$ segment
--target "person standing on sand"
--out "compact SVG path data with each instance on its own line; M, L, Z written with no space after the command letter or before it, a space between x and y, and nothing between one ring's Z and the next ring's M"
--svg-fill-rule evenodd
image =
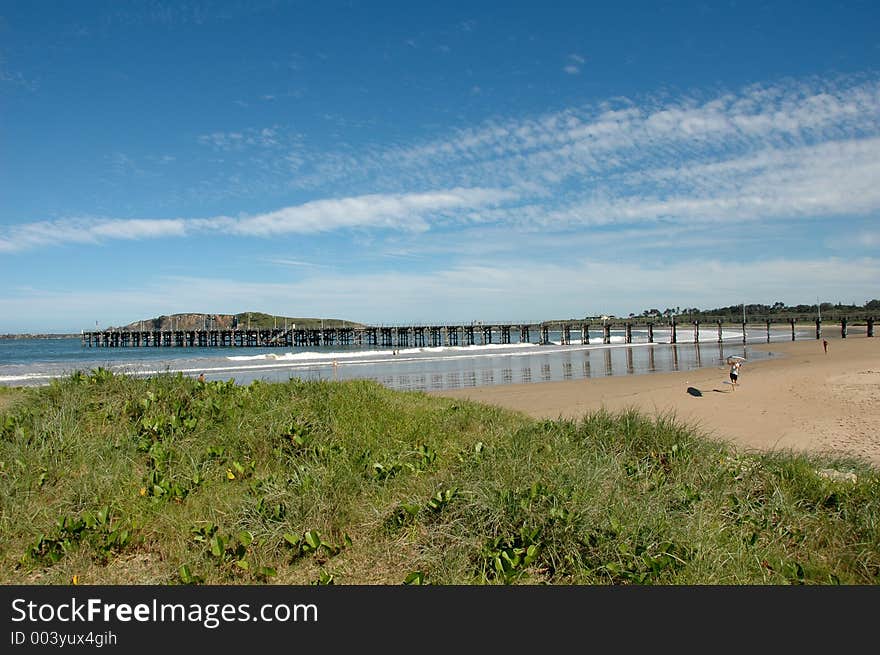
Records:
M735 389L737 385L739 370L741 366L741 362L738 360L736 360L731 363L729 375L730 377L732 388Z
M823 339L823 348L826 355L827 353L828 343L826 339Z

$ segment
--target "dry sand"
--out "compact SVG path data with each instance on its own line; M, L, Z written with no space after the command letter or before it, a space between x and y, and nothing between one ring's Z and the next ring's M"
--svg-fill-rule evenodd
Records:
M867 338L862 331L844 338L830 336L826 355L819 339L756 345L751 348L770 351L774 356L767 360L747 361L741 369L737 389L731 389L726 366L687 371L540 383L489 386L433 392L438 395L468 399L518 410L537 418L576 418L599 409L620 410L633 407L652 415L671 414L714 438L725 439L742 451L773 450L820 452L854 456L880 467L880 337Z

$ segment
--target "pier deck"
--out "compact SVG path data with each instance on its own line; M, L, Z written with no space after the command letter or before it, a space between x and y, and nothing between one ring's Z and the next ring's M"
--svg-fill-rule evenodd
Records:
M227 347L231 348L268 347L372 346L387 348L460 346L512 343L510 334L518 334L518 342L549 343L549 332L559 332L561 344L590 343L590 331L601 330L601 343L611 343L611 330L624 330L626 343L632 343L632 327L647 329L647 341L653 344L655 331L659 331L673 343L677 343L681 330L693 330L693 341L701 342L701 329L717 328L717 341L722 341L722 330L734 327L742 330L742 340L746 343L747 329L765 328L769 343L772 326L790 326L792 342L796 337L796 326L815 325L815 339L822 338L823 323L820 319L804 320L793 318L784 321L765 319L743 322L721 321L653 321L616 319L601 321L558 321L518 324L485 324L402 326L376 326L312 329L117 330L82 331L82 347L117 348L162 347ZM861 318L842 318L835 322L843 339L847 337L848 323L865 322L866 336L873 337L874 317Z

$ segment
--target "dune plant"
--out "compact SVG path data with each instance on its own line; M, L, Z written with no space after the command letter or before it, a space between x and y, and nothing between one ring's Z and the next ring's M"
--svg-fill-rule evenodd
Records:
M671 416L649 417L634 411L592 413L577 420L534 420L516 412L414 392L395 392L370 381L205 382L170 373L142 379L99 370L75 374L42 388L3 391L0 406L0 569L3 583L80 583L225 584L876 584L880 577L880 474L865 461L783 453L741 453Z

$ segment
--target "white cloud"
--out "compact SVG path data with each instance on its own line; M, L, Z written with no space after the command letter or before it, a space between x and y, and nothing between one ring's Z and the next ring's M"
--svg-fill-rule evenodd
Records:
M581 67L585 62L585 58L579 54L573 53L568 55L568 64L563 67L563 71L569 74L575 75L580 73Z
M233 233L252 236L263 236L288 233L317 233L352 227L395 228L420 231L428 229L427 219L450 210L459 210L495 204L516 196L512 193L491 189L452 189L447 191L401 195L371 195L333 200L322 200L238 220L227 229Z
M673 160L695 165L773 147L788 149L830 141L876 136L880 128L880 84L871 81L858 84L840 82L837 88L829 84L809 90L794 84L748 88L737 94L724 94L704 100L685 98L675 101L621 101L617 107L605 106L569 109L532 118L490 122L454 133L450 138L410 146L383 149L360 156L354 161L329 157L323 160L317 178L303 178L306 184L361 175L366 171L388 171L397 178L403 170L417 184L436 174L467 186L516 184L552 171L558 180L592 178L601 183L615 173L668 165Z
M298 135L284 136L278 126L260 128L250 128L239 131L219 131L198 136L197 139L200 144L209 146L218 151L238 151L248 148L272 149L291 139L295 143L298 139ZM274 96L263 95L260 99L267 100L273 100Z
M21 73L16 71L12 71L7 68L1 54L0 57L0 87L7 84L13 86L17 86L23 88L28 91L35 91L39 88L39 84L36 80L28 79Z
M54 243L90 243L107 239L190 235L206 230L240 236L263 237L286 234L316 234L342 230L393 229L420 233L438 226L493 224L529 231L537 229L569 230L616 224L649 226L654 221L683 225L735 219L757 223L864 216L880 210L880 84L875 79L835 78L750 87L700 98L623 100L591 107L571 108L534 117L490 121L434 141L314 156L302 147L301 135L291 135L278 126L205 134L199 141L221 151L254 147L271 156L286 184L338 189L338 181L368 191L343 198L319 198L262 214L132 222L121 219L41 222L10 227L0 234L0 251L11 252ZM571 54L569 64L579 67L583 56Z
M870 232L866 231L860 233L857 238L860 244L865 247L880 247L880 232L876 231Z
M43 246L67 243L96 243L106 239L118 239L133 240L149 238L186 236L186 221L178 219L103 219L79 218L37 222L11 227L5 235L0 235L0 252L15 252Z
M515 192L495 189L477 188L469 189L456 188L425 193L387 195L377 194L337 199L319 200L266 213L235 218L223 216L201 219L178 219L160 220L138 219L75 219L39 222L13 227L0 236L0 251L13 252L31 249L40 246L67 243L95 243L110 239L137 239L167 237L181 237L200 232L211 231L243 236L262 237L284 234L314 234L349 228L398 229L413 231L428 230L430 221L444 219L449 213L492 206L518 198Z

